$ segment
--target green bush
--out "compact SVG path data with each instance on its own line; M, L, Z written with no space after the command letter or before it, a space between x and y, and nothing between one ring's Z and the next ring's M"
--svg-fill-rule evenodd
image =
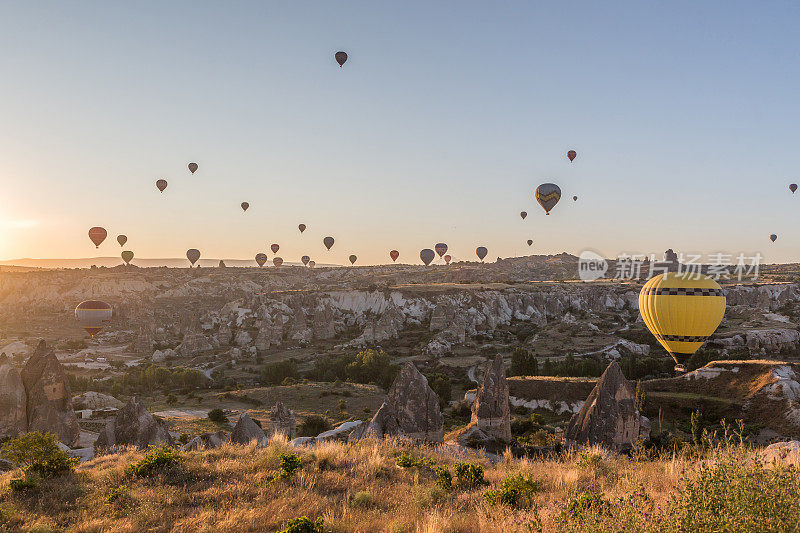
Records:
M436 485L443 490L448 491L452 488L452 475L448 468L436 468L436 474L437 476Z
M359 383L376 383L385 388L389 387L397 374L398 367L390 363L390 358L385 352L372 349L368 349L355 354L345 354L334 357L322 357L316 359L314 369L310 376L320 381L328 381L338 383L348 380Z
M492 490L484 492L484 498L489 505L504 505L515 508L529 507L533 501L533 495L537 492L541 490L541 482L535 481L521 473L515 475L505 479L498 490Z
M396 457L396 465L402 468L425 467L431 467L434 463L433 459L424 457L418 459L405 450Z
M324 417L317 415L311 415L306 417L301 424L297 427L298 436L316 436L323 432L330 430L331 426L330 422Z
M166 445L152 446L145 454L143 458L133 465L128 468L128 474L138 477L150 477L170 467L179 466L182 462L181 456L177 450Z
M439 402L441 408L447 406L451 399L452 395L451 379L447 374L439 373L435 373L431 374L425 374L430 387L437 395Z
M367 508L371 507L374 503L374 498L370 492L360 491L351 496L350 501L350 506L356 508Z
M263 382L270 385L276 385L281 383L287 378L297 379L299 376L296 362L292 360L287 360L267 364L264 367L261 374Z
M488 484L484 478L484 472L482 466L472 463L456 462L454 468L458 484L463 487L472 488Z
M17 478L10 480L9 485L10 490L14 492L25 492L37 489L40 484L40 479L34 476L26 476L21 478Z
M129 488L125 485L119 485L119 486L112 488L105 500L105 504L108 505L120 508L130 508L133 504L133 499L130 493Z
M301 467L302 461L299 454L291 454L281 453L279 459L279 477L285 479L291 478Z
M0 449L0 454L16 466L22 468L26 475L31 474L43 478L48 478L66 474L73 471L79 462L78 458L72 458L64 451L59 448L57 438L53 433L30 432L20 437L11 439L4 443Z
M305 516L300 516L302 517L291 519L287 523L287 527L279 533L323 533L323 518L318 518L314 521Z
M539 370L537 357L524 348L517 347L512 354L511 364L509 372L509 376L533 376L538 375Z
M208 419L216 423L221 424L226 424L228 421L225 415L223 410L219 408L216 408L209 411L208 415Z

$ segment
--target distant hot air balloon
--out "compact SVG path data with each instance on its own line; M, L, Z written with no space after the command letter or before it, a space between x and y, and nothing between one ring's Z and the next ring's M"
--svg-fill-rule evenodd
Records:
M92 338L111 320L113 313L112 307L108 303L97 300L88 300L82 302L76 306L75 311L76 318L81 325Z
M573 201L577 201L578 197L577 196L573 196Z
M259 267L262 267L266 262L268 258L266 254L262 253L258 253L255 257L255 259Z
M198 164L194 163L189 163L188 166L188 168L193 175L198 169Z
M272 252L275 253L277 253L280 247L278 244L272 244L270 247Z
M775 234L771 234L770 236L770 240L773 242L775 242L777 238L777 235Z
M166 189L168 184L166 180L162 179L160 179L156 181L156 186L160 192L162 192Z
M525 211L521 211L520 213L520 217L524 220L527 216L527 212Z
M245 211L249 208L249 203L247 202L242 202L241 205L242 210Z
M789 188L793 194L794 194L798 187L798 185L794 183L793 183L789 185Z
M311 259L308 263L308 267L310 268L314 268L316 263L312 260Z
M196 249L190 249L186 251L186 256L189 261L190 261L191 265L194 265L200 257L200 251Z
M124 246L128 239L126 235L118 235L117 240L119 244L121 247Z
M323 242L325 246L329 251L334 244L334 238L329 236L323 239Z
M557 185L550 183L545 183L536 188L535 197L538 202L545 210L547 215L559 201L561 196L561 190Z
M443 243L437 243L434 248L437 254L441 257L447 252L448 248L447 244Z
M670 273L657 275L647 281L641 289L638 302L641 316L650 331L675 360L677 371L685 371L684 364L702 345L705 341L718 327L725 313L726 299L722 289L711 277L693 272L687 273Z
M396 250L391 250L389 254L393 262L395 262L399 256L399 252Z
M335 53L335 59L341 68L344 64L347 61L348 57L347 53L343 51L339 51Z
M306 227L306 225L301 223L298 226L299 231L302 233L305 231Z
M310 261L310 257L306 255L305 255L301 257L301 261L304 265L308 265Z
M486 247L481 246L476 249L476 254L482 262L488 253L488 251Z
M279 267L282 265L283 261L283 259L279 257L274 257L273 259L273 263L275 267Z
M351 261L351 265L355 263L357 260L357 256L355 255L350 255L349 258L350 263Z
M423 249L420 253L420 258L427 267L432 261L435 257L435 252L430 249Z
M567 152L567 156L571 162L576 158L577 154L578 153L574 150L570 150Z
M134 257L134 253L131 251L124 251L121 253L121 257L126 264L129 264L130 262Z
M107 232L104 228L100 227L92 227L88 233L90 239L99 249L99 245L105 240L107 236Z
M533 244L533 240L529 239L527 241L528 246L531 246Z
M444 261L445 259L446 264L449 264L452 258L449 254L444 256Z

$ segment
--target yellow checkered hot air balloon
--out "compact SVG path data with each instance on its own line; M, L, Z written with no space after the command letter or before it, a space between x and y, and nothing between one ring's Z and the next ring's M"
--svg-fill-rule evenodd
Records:
M695 273L674 273L670 272L653 277L644 284L639 296L639 308L641 316L648 328L677 363L675 369L679 371L685 371L684 363L698 350L719 325L724 315L726 303L726 299L720 286L710 277Z

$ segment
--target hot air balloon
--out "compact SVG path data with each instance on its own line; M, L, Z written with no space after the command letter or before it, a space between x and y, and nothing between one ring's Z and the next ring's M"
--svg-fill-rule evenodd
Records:
M482 262L488 253L488 251L486 247L481 246L476 249L476 254Z
M577 201L578 197L577 196L573 196L573 201Z
M97 300L88 300L82 302L76 306L75 311L76 318L81 325L92 338L111 320L113 312L111 305L105 302Z
M190 249L186 251L186 256L189 261L190 261L191 265L194 265L200 257L200 251L196 249Z
M341 68L344 64L347 61L348 57L347 53L343 51L339 51L335 53L335 59Z
M249 203L247 202L242 202L241 205L242 210L245 211L249 208Z
M306 227L306 225L301 223L298 226L299 231L302 233L305 231Z
M275 267L279 267L282 265L283 261L283 259L279 257L274 257L273 259L273 263Z
M351 261L351 265L355 263L357 259L357 256L355 255L350 255L349 258L350 263Z
M325 246L329 251L334 244L334 238L329 236L323 239L323 242Z
M310 261L310 257L306 255L305 255L301 257L301 261L304 265L308 265Z
M399 256L399 252L396 250L391 250L389 254L393 262L395 262Z
M538 202L545 210L547 215L559 201L561 196L561 190L557 185L550 183L545 183L536 188L535 197Z
M311 259L308 263L308 267L310 268L314 268L316 263L312 260Z
M798 187L798 185L794 183L793 183L789 185L789 188L793 194L794 194Z
M163 193L163 192L166 188L168 184L166 180L162 179L160 179L156 181L156 186L159 191Z
M644 284L639 294L639 308L641 316L650 331L675 360L677 371L685 371L684 364L703 344L708 337L717 329L725 313L726 299L721 288L710 276L694 273L676 273L670 272L653 277Z
M189 163L188 166L188 168L193 175L198 169L198 164L194 163Z
M275 253L277 253L280 247L278 244L273 243L270 247L272 252Z
M99 245L105 240L107 236L107 232L104 228L100 227L92 227L88 233L90 239L99 249Z
M262 267L266 262L268 258L266 254L262 253L258 253L255 257L255 259L259 267Z
M777 235L775 234L771 234L770 236L770 240L773 242L775 242L777 238Z
M117 240L120 246L122 247L126 243L128 239L126 235L118 235Z
M124 251L121 253L121 257L126 264L126 265L130 263L130 262L134 257L134 253L131 251Z
M571 162L576 158L577 154L578 153L574 150L570 150L567 152L567 156Z
M437 254L441 257L447 252L448 248L447 244L443 243L437 243L434 248Z
M524 220L527 216L527 212L525 211L521 211L520 213L520 217Z
M445 264L449 264L452 258L449 254L444 256L444 261L447 263Z
M435 257L435 252L430 249L423 249L420 253L420 258L427 267L432 261Z
M528 246L531 246L533 244L533 240L529 239L527 241Z

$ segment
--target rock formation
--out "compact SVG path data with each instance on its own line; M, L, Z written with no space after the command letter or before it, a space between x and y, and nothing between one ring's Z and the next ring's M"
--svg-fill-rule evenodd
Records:
M270 413L269 433L270 437L275 434L281 434L290 440L294 439L296 435L296 419L292 411L287 408L282 402L278 401L272 409Z
M75 409L91 409L122 408L124 404L116 398L107 394L92 391L88 391L80 395L73 397L72 401Z
M139 398L134 395L117 414L115 418L108 421L106 425L99 435L95 443L95 448L110 448L116 446L135 446L141 449L146 449L150 446L164 444L174 447L174 441L162 422L153 417Z
M486 434L490 439L505 443L511 443L511 437L509 395L509 387L506 378L502 355L497 355L494 361L487 369L481 386L477 392L475 400L472 405L471 423Z
M618 451L631 448L645 431L649 434L649 421L638 412L635 403L635 391L625 378L617 362L611 362L600 378L579 412L572 417L566 429L565 436L568 444L592 445L597 444Z
M230 441L230 434L221 430L219 432L203 434L191 439L187 444L183 446L183 451L193 451L217 448Z
M268 439L262 428L252 420L245 411L240 416L231 434L230 439L232 443L245 445L249 444L254 440L258 446L266 446Z
M73 447L79 438L80 428L72 406L71 392L62 367L53 352L42 339L24 367L21 376L26 391L27 431L38 431L55 433L62 443Z
M0 357L0 438L7 437L14 437L27 431L26 393L21 376L4 353Z

